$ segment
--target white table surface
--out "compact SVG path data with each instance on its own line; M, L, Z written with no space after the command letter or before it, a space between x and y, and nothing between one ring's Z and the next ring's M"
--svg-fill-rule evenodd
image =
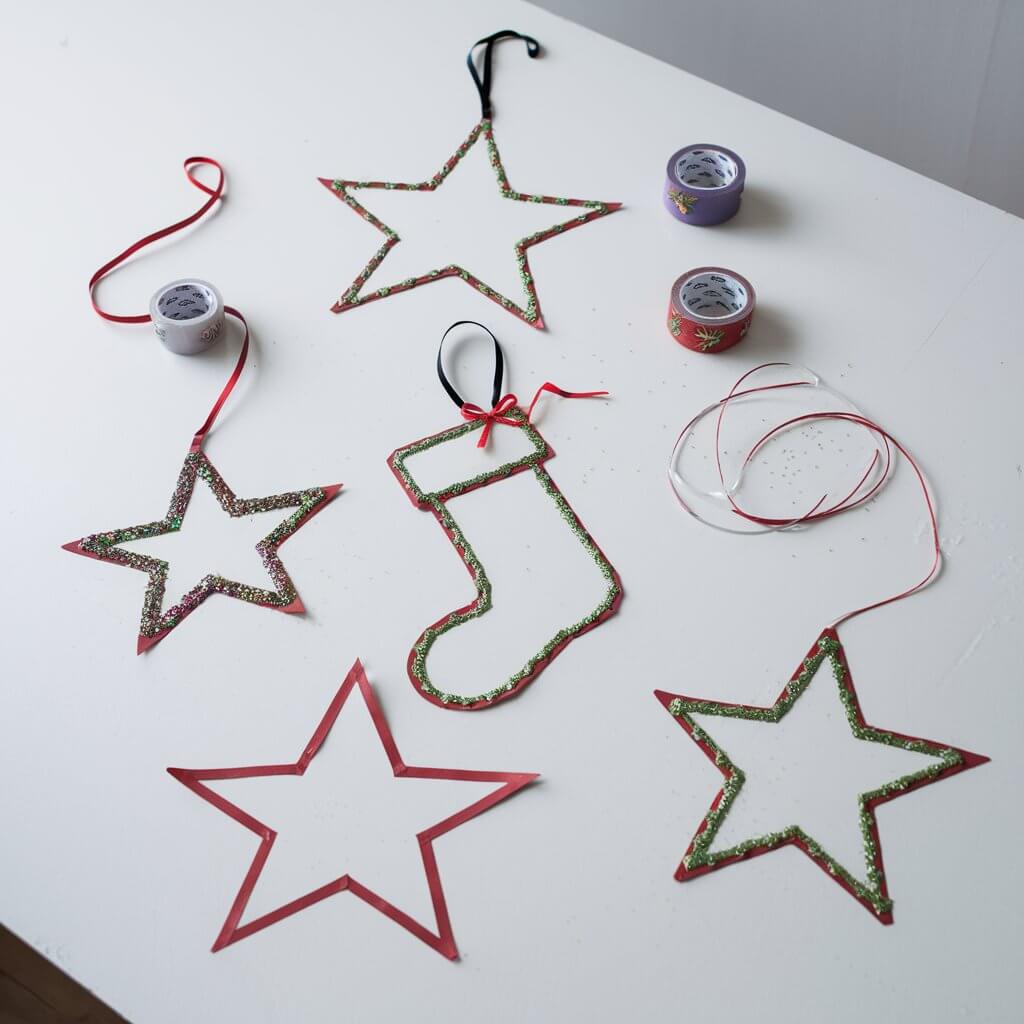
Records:
M3 480L0 920L134 1022L706 1020L1016 1020L1022 900L1016 873L1023 696L1018 645L1024 600L1020 289L1024 222L525 4L184 3L21 4L2 33L5 365L0 382ZM881 808L879 818L896 923L885 929L792 848L681 886L671 875L720 778L650 694L655 687L753 703L768 703L826 622L849 606L910 581L928 559L924 513L904 471L874 506L799 534L742 540L707 531L679 511L663 479L678 426L757 361L806 362L917 452L938 496L946 571L927 593L849 624L842 634L869 722L986 752L992 763ZM549 402L537 424L557 452L549 470L622 576L627 595L617 616L571 646L520 698L475 716L442 712L413 694L404 668L420 628L471 595L466 575L431 517L412 508L384 464L390 450L458 420L431 369L440 331L455 318L481 319L500 334L520 397L543 381L613 391L610 402ZM294 760L355 657L363 658L406 760L418 764L542 772L544 781L439 841L436 848L462 962L451 964L357 900L339 896L214 955L208 952L257 841L164 774L166 766L211 767ZM237 353L237 335L198 360L169 356L147 329L101 323L85 300L88 274L124 244L194 208L179 162L196 151L220 157L229 171L229 199L209 223L139 259L101 288L108 307L141 312L159 284L189 274L211 279L250 318L255 342L247 378L206 445L210 457L243 496L344 480L346 491L282 550L310 614L297 619L215 597L144 658L134 655L143 577L60 551L63 541L161 515L189 440ZM419 178L431 175L474 125L479 107L461 58L471 40L506 25L538 36L547 52L531 63L511 44L497 57L496 135L514 188L624 202L625 209L530 253L548 329L538 333L452 280L336 317L328 311L380 238L317 183L317 176ZM349 868L415 914L426 900L408 836L467 799L457 785L377 781L379 762L356 708L305 791L238 782L234 795L293 839L260 894L267 908ZM526 477L463 499L464 526L492 573L496 609L437 658L451 674L486 672L588 589L530 513ZM470 160L435 197L369 195L368 204L407 239L389 259L394 276L458 256L488 280L514 287L511 241L551 221L550 211L496 201L492 180ZM717 359L675 346L664 328L668 288L678 272L703 263L732 266L755 283L761 303L748 339ZM691 230L668 217L659 200L665 159L680 144L725 144L745 156L750 177L740 216L721 229ZM260 573L250 547L264 522L226 520L199 491L185 531L151 548L197 571L216 553L220 570ZM458 379L480 402L484 363L469 357Z

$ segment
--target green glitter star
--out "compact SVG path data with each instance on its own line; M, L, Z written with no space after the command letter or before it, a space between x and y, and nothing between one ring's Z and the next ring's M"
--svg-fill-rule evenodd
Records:
M432 178L416 183L366 181L320 178L321 183L384 235L385 241L331 309L337 313L447 277L457 277L527 323L539 329L545 326L526 252L534 245L619 209L622 204L521 193L511 189L494 140L492 122L485 117L474 128L465 141ZM454 264L428 271L421 275L363 294L362 289L393 247L400 242L399 235L359 203L351 193L359 189L395 189L424 192L435 191L482 136L485 140L502 197L515 201L579 207L588 211L549 228L524 237L515 243L514 254L525 296L525 305L519 305L489 286L462 267Z
M521 421L519 425L531 443L532 449L527 455L469 479L455 483L439 491L423 492L405 465L409 457L482 428L482 420L471 421L396 450L388 459L389 465L415 505L433 512L473 579L477 595L473 602L447 615L423 631L409 655L408 670L411 682L426 699L446 708L476 710L490 706L517 693L536 677L570 641L598 625L615 612L622 597L622 588L618 575L579 520L542 464L555 454L517 406L506 414ZM486 613L492 607L490 582L482 565L445 503L453 497L527 470L532 472L542 488L555 504L561 517L597 566L606 584L605 594L599 604L578 622L560 629L512 675L498 684L477 695L458 694L440 689L430 678L426 660L435 641L446 632Z
M281 544L337 495L341 488L339 484L253 499L238 499L202 451L197 449L189 452L179 476L167 514L162 520L87 536L62 546L70 552L130 567L148 573L149 581L144 598L137 649L140 654L157 643L214 592L293 614L304 612L304 607L277 553ZM297 509L256 545L256 549L276 588L272 590L250 586L213 574L206 576L169 609L162 609L169 563L119 546L124 543L179 532L198 477L206 482L223 510L234 517L287 508Z
M909 792L988 761L987 757L928 740L876 728L865 722L836 630L828 627L819 638L772 706L764 707L726 703L655 691L655 695L722 774L725 780L695 834L674 877L682 882L789 844L797 846L884 924L892 924L892 904L888 891L875 812L877 806ZM866 881L862 881L797 825L746 840L724 850L712 851L714 840L745 781L744 773L694 719L692 715L707 715L776 724L782 720L809 685L824 660L829 660L851 731L856 738L930 756L936 760L925 767L858 796L860 829L863 839Z

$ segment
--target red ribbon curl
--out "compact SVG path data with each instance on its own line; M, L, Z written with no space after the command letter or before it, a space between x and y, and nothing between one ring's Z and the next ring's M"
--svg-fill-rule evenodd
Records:
M185 160L183 166L189 182L209 197L194 213L168 226L142 237L95 271L88 283L90 299L94 310L103 319L114 322L134 324L151 322L150 314L128 315L111 313L100 307L95 294L96 287L102 279L134 254L152 243L184 229L202 218L224 195L225 173L220 163L210 157L192 156ZM224 312L238 319L242 324L244 336L238 359L230 377L203 424L194 436L190 451L199 450L205 437L241 375L248 355L250 336L244 316L235 308L225 305ZM218 176L216 184L211 188L193 175L193 169L205 165L215 168Z
M491 410L487 411L472 403L464 402L461 407L461 414L466 421L481 420L484 425L477 443L477 448L485 448L492 428L495 423L519 427L531 421L532 414L538 400L545 391L568 399L599 397L608 395L608 391L568 392L549 382L545 382L537 390L527 410L524 418L509 415L511 411L518 408L518 399L515 394L509 393L500 398Z

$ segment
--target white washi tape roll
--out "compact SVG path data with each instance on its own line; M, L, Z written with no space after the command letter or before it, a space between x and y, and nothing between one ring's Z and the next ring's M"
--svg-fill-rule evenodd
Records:
M157 335L166 347L177 354L190 355L204 351L217 341L224 328L224 307L222 299L216 288L207 282L196 279L183 279L164 286L154 295L150 303L150 314Z

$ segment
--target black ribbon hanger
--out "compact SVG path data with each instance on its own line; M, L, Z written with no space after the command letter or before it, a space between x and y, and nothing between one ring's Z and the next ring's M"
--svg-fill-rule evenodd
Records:
M485 326L477 322L464 320L453 323L443 334L438 351L436 365L438 377L445 391L452 400L461 410L467 405L451 383L444 372L442 356L445 341L451 331L457 327L465 325L478 327L489 335L493 341L495 356L495 366L491 402L492 408L498 405L500 397L504 370L504 360L501 348L494 334Z
M544 382L537 390L528 408L524 412L518 408L518 399L512 392L502 396L501 392L504 369L504 359L501 347L493 333L478 321L456 321L444 332L439 346L436 363L438 377L445 391L459 409L464 419L482 421L483 427L477 446L481 448L486 446L492 427L497 423L518 427L530 423L534 408L543 393L552 393L564 398L584 398L606 396L607 391L575 392L566 391L549 382ZM491 337L494 346L495 366L491 399L491 406L489 410L465 401L452 385L444 371L442 357L445 340L453 329L464 325L478 327Z
M492 107L490 97L492 81L492 53L495 43L506 38L520 39L525 42L528 56L535 59L540 53L540 44L532 37L510 30L501 30L476 42L471 48L467 56L466 62L481 99L481 118L486 119L492 118ZM485 48L483 58L483 70L482 79L474 60L474 51L482 44Z

